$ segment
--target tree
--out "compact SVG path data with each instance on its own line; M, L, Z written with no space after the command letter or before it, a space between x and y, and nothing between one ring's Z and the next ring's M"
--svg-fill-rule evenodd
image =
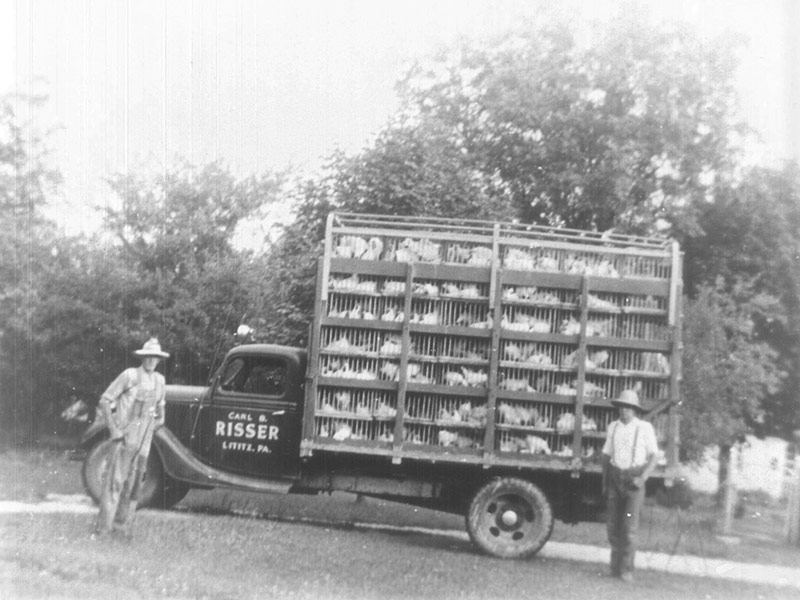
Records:
M120 243L121 257L136 282L128 291L127 310L123 316L135 337L141 340L151 335L158 335L165 346L173 349L174 355L170 362L172 379L177 382L204 383L214 362L218 349L233 344L233 333L239 320L254 302L253 293L256 274L251 265L254 256L236 248L234 242L238 225L276 197L282 181L280 175L254 176L238 181L218 163L198 168L183 163L173 171L150 179L134 175L114 177L110 183L122 201L122 207L108 209L108 227Z
M752 293L739 284L730 293L724 289L721 278L716 287L702 286L685 311L684 332L685 351L684 356L683 402L681 425L681 450L685 458L699 460L707 446L719 446L719 503L722 510L721 530L727 534L730 528L736 493L731 476L731 449L763 416L761 401L778 387L779 376L774 367L776 352L765 343L756 341L752 315L756 310L746 298L752 298Z
M34 97L23 99L3 95L0 100L0 403L4 417L2 426L11 430L16 440L29 439L37 406L35 393L36 373L30 369L31 355L28 341L33 334L31 326L32 315L42 299L39 284L52 262L54 226L42 214L48 195L60 181L60 173L47 165L47 141L33 127L23 127L14 108L21 99L34 108L44 102L43 98Z
M733 40L710 41L676 27L654 27L640 19L622 20L597 33L596 42L586 48L579 44L573 31L561 22L526 25L485 46L468 42L414 67L399 87L404 111L412 118L436 119L484 176L494 177L520 221L598 230L617 228L628 233L650 234L676 223L693 223L692 205L706 197L716 178L728 172L734 157L729 141L732 133L742 128L732 118L735 99L732 83L734 66Z
M753 424L757 432L781 435L789 440L792 431L800 426L800 403L794 393L800 383L800 272L797 268L797 258L800 254L800 169L789 164L783 170L757 168L746 170L736 185L719 186L713 202L704 202L697 208L699 231L682 239L686 257L685 285L690 294L704 286L720 284L726 293L733 293L748 311L753 324L752 339L755 343L767 343L776 353L776 370L785 377L780 385L771 386L764 396L764 423Z

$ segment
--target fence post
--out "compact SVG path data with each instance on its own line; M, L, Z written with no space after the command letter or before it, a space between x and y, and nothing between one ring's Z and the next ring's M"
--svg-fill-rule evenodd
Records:
M793 464L789 488L789 499L787 508L786 531L786 540L789 545L800 545L800 430L795 430L794 435L795 446L794 449Z

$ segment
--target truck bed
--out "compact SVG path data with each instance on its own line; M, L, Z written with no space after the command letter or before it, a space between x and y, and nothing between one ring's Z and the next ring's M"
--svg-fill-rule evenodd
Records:
M645 407L645 417L654 423L664 455L662 465L677 465L677 417L680 334L681 257L678 245L669 240L495 223L441 219L400 219L380 216L336 214L329 217L324 255L319 264L315 320L312 332L301 453L340 452L389 456L395 461L418 460L519 468L597 471L606 428L616 417L610 401L625 389L636 389Z

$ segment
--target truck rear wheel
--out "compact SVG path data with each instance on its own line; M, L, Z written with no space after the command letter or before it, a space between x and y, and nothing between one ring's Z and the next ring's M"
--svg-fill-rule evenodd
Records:
M554 520L551 507L545 495L540 488L530 482L515 478L498 478L481 488L474 497L466 515L466 527L472 541L485 553L502 558L523 558L534 554L541 549L551 535Z
M157 450L153 447L148 458L147 472L141 492L139 506L146 507L169 508L181 500L189 490L188 486L169 477L165 472ZM103 440L93 446L88 453L82 467L82 479L87 493L95 502L99 502L101 495L109 458L113 442L109 440Z

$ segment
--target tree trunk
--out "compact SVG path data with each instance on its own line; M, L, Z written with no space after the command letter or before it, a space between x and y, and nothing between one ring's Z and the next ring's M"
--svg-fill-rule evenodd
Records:
M733 520L737 494L735 484L734 467L731 463L732 446L729 444L719 446L719 465L718 478L719 490L717 498L717 506L719 510L719 532L724 535L729 535L732 530Z

